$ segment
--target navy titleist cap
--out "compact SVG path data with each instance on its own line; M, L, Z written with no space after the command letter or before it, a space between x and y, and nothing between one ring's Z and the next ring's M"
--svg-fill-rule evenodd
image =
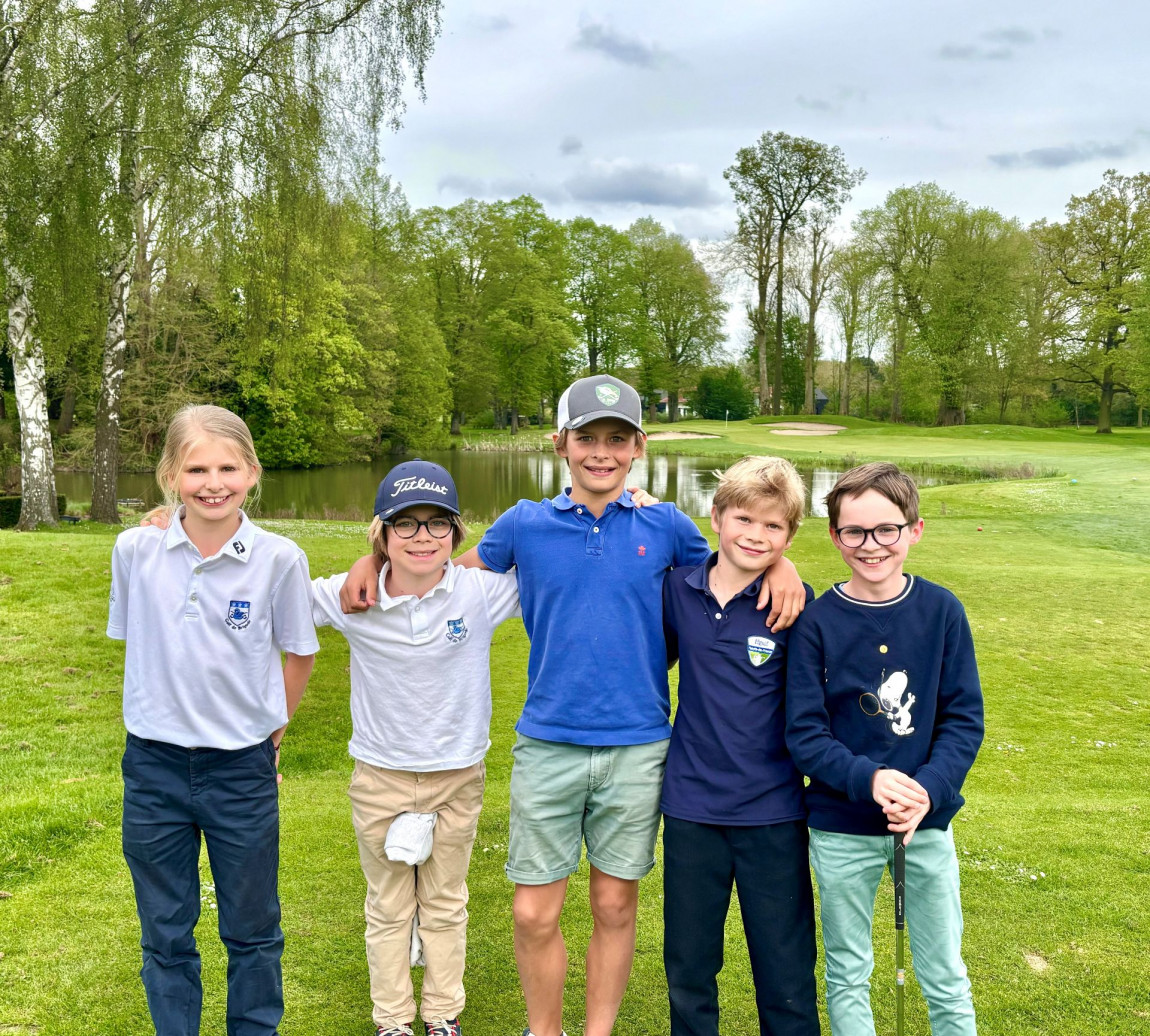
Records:
M557 423L559 429L577 429L593 421L605 418L619 418L642 432L642 406L640 398L635 389L627 383L608 375L594 375L576 381L562 394L557 407Z
M439 507L455 515L459 515L457 491L451 475L441 465L417 459L400 463L390 470L378 487L373 514L381 519L387 519L398 512L410 507L420 505L431 505Z

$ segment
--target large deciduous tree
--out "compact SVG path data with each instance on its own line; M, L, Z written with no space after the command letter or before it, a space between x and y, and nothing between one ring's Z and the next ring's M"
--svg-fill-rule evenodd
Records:
M839 414L850 415L852 377L856 346L867 331L868 318L873 324L877 302L874 296L876 275L872 261L863 251L853 245L836 252L831 261L830 304L842 332L844 353L841 388L839 394Z
M1100 187L1084 196L1073 196L1067 206L1065 222L1040 229L1037 240L1061 278L1068 303L1074 314L1070 336L1073 346L1064 357L1063 381L1095 387L1099 398L1097 433L1111 433L1111 414L1115 393L1132 391L1127 367L1138 355L1128 348L1130 324L1145 283L1150 257L1150 174L1127 176L1108 170Z
M588 371L614 373L630 360L633 341L630 325L630 315L634 308L634 283L630 275L633 258L633 245L625 234L608 225L598 224L586 217L579 217L566 223L570 272L568 295L587 360Z
M713 354L722 339L722 321L726 308L721 296L721 288L707 271L683 238L669 233L653 219L645 218L634 223L627 233L636 246L635 277L640 306L638 315L643 331L645 366L653 376L661 380L667 392L669 421L676 420L681 391Z
M801 137L794 137L782 132L766 132L753 147L739 149L735 163L723 173L734 193L740 216L755 214L755 222L769 217L774 223L776 248L775 343L771 413L780 414L784 345L784 317L785 251L788 234L803 222L807 205L816 205L833 215L839 211L855 186L865 178L865 171L848 167L840 148ZM746 230L755 232L754 222L746 222Z

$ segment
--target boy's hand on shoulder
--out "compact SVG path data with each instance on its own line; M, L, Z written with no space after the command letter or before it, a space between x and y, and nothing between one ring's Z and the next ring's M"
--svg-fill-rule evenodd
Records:
M793 624L804 609L806 602L806 590L794 564L787 558L783 557L768 569L764 577L758 599L757 609L762 610L770 601L771 607L764 623L774 632L785 630Z
M142 517L139 523L141 527L153 526L162 530L166 530L170 525L173 512L171 509L165 506L154 508Z
M377 603L379 576L383 562L373 554L362 557L353 564L339 593L340 606L344 614L352 614L366 611Z
M640 487L636 486L630 486L626 489L631 495L633 504L639 508L659 504L661 500Z

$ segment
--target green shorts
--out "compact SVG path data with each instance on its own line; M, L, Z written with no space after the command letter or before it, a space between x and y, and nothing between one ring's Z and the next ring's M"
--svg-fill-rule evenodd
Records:
M625 880L638 880L654 867L654 849L660 817L659 803L669 739L639 745L592 747L538 740L519 734L514 747L510 794L510 833L506 875L517 884L542 885L567 877L578 868L584 839L589 862L603 873Z

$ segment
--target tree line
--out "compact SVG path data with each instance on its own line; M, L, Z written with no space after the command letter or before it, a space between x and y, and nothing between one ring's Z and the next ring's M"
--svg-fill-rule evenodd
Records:
M1078 406L1103 431L1150 395L1150 176L1107 173L1094 192L1069 200L1063 220L1026 225L927 183L899 188L844 227L840 212L866 173L849 166L839 148L782 133L765 133L725 170L738 217L727 239L695 247L648 217L623 230L582 217L560 223L533 197L412 210L399 187L380 174L382 134L399 123L403 83L417 86L439 30L439 0L124 0L96 3L0 0L0 273L8 315L7 351L0 375L16 397L24 526L56 518L52 470L57 457L94 470L93 518L116 521L116 473L122 465L147 466L159 447L168 415L186 401L211 399L245 416L267 467L336 463L393 448L433 448L466 425L542 423L571 377L596 370L621 374L673 421L685 396L706 416L815 412L818 388L838 413L950 424L976 419L1054 423ZM747 292L746 347L723 355L724 294Z

